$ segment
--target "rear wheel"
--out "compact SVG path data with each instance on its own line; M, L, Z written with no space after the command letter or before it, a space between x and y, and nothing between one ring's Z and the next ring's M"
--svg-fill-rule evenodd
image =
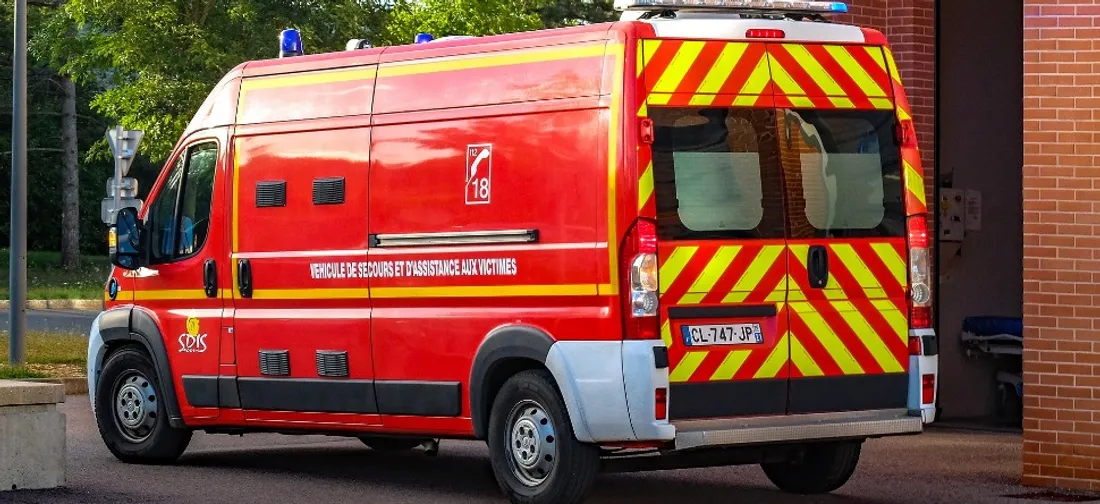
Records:
M164 386L172 386L159 383L154 365L146 352L133 348L125 348L111 355L105 364L96 389L96 419L100 433L107 447L116 458L127 463L155 464L173 462L185 451L192 437L191 430L172 427L169 423L165 405Z
M581 443L575 439L565 405L551 375L542 369L518 373L505 383L495 399L490 416L488 439L492 469L497 482L512 503L523 504L540 504L544 503L569 504L582 502L593 486L599 468L599 451L597 447Z
M785 492L799 494L822 494L834 491L846 484L853 474L857 466L861 450L861 442L843 442L814 445L809 446L801 458L787 462L762 464L762 468L769 479L779 488Z

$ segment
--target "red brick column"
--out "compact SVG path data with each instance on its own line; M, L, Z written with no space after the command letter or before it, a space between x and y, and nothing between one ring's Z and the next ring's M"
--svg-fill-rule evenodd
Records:
M1025 324L1023 481L1025 485L1100 490L1100 165L1100 0L1024 0L1024 320Z

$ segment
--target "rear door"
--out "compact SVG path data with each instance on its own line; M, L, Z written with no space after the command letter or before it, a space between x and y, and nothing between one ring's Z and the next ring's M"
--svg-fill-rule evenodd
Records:
M788 295L791 351L790 414L897 408L906 407L907 390L906 225L900 155L890 81L881 47L771 43L768 48L774 81L788 219L790 288Z
M655 131L651 165L644 170L651 174L658 224L662 337L670 350L670 418L676 420L786 414L789 370L785 303L788 286L782 172L778 152L778 137L765 44L760 43L645 40L642 45L645 115L654 121Z

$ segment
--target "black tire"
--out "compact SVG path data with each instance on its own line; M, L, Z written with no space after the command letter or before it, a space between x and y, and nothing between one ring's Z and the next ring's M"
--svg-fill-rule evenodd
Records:
M842 442L812 445L807 448L802 458L795 461L762 464L762 468L769 479L780 489L785 492L804 495L829 493L838 489L848 482L857 467L861 450L862 442Z
M489 420L488 443L493 474L500 487L512 504L571 504L583 502L593 487L599 471L599 447L582 443L576 440L565 404L551 375L546 370L528 370L513 376L504 384L494 400ZM528 457L524 464L520 462L521 457Z
M372 450L389 452L398 451L406 451L414 449L420 446L425 441L420 439L360 436L359 438L361 442Z
M165 403L164 384L159 383L155 367L149 356L144 351L134 348L125 348L109 356L104 366L96 387L95 407L97 424L102 438L110 452L122 462L136 464L164 464L174 462L183 454L190 442L192 434L190 430L172 427L169 423ZM124 401L133 407L128 409Z

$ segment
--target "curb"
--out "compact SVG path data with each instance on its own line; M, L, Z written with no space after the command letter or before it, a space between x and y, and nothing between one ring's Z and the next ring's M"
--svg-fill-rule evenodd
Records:
M33 310L68 310L91 311L101 311L103 308L103 300L27 300L26 309ZM0 300L0 309L10 309L10 300Z
M70 377L68 378L53 378L31 379L20 379L19 381L38 383L50 383L59 384L64 386L66 395L84 395L88 394L88 388L87 379L83 377Z

